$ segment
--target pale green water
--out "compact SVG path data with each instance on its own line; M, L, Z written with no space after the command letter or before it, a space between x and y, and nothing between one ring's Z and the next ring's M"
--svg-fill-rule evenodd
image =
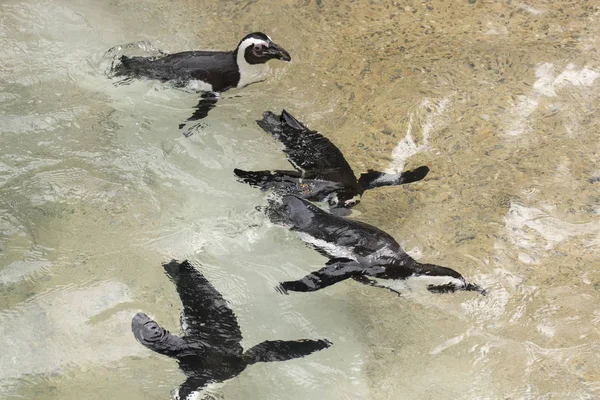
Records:
M0 6L0 364L0 397L11 399L165 399L184 379L174 361L150 352L135 341L128 325L136 311L146 311L172 331L179 332L179 299L159 264L172 257L194 259L230 303L240 322L246 348L266 339L329 338L335 346L305 358L284 363L254 365L216 391L216 396L231 399L590 399L600 396L599 216L598 119L600 73L598 7L594 2L371 2L297 1L269 2L141 1L105 3L56 0L52 1L4 1ZM264 195L233 180L232 168L286 168L282 153L253 121L265 110L286 109L336 142L356 170L431 166L427 180L407 187L379 189L366 194L354 215L393 234L413 256L425 261L452 267L489 290L485 298L467 294L401 298L382 290L345 282L318 293L283 296L272 290L276 283L321 267L325 259L303 245L295 235L268 224L254 206L264 204ZM237 92L228 92L206 121L204 133L183 138L176 125L188 116L197 96L148 81L115 88L102 74L101 57L111 46L142 40L165 50L232 48L245 33L261 29L292 53L293 64L273 63L270 79Z

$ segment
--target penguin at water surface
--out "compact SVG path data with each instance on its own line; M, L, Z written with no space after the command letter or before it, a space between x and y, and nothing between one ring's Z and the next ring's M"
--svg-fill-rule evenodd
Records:
M281 283L278 289L285 293L289 291L306 292L316 291L350 278L364 284L388 289L399 294L414 290L424 289L433 293L446 293L458 291L475 291L485 295L485 290L475 284L469 282L458 272L450 268L431 264L420 263L408 255L393 237L372 225L331 214L305 200L295 196L287 195L281 201L271 200L266 212L273 222L297 232L302 240L329 259L324 268L311 273L300 279Z
M248 366L260 362L272 362L296 359L327 348L332 344L326 339L314 340L270 340L264 341L244 351L241 344L242 334L235 315L222 296L202 274L188 261L178 262L174 260L163 265L166 273L175 285L183 306L181 319L184 336L173 335L142 312L133 317L131 325L132 331L137 341L156 353L176 359L188 379L179 387L176 398L180 400L190 400L210 384L222 382L238 375Z
M359 203L358 198L367 190L384 186L395 186L415 182L423 179L429 172L428 166L423 166L396 174L392 174L371 170L361 174L358 179L342 153L332 142L318 132L310 129L295 118L284 109L280 116L269 111L264 112L262 120L256 120L259 126L281 142L285 154L288 160L296 170L278 170L246 171L235 168L234 173L240 181L265 190L269 189L283 195L288 194L299 196L311 201L327 201L331 207L331 211L339 215L350 214L349 208Z
M157 57L133 57L121 56L120 61L113 69L113 75L118 77L155 79L164 82L170 82L179 87L182 87L204 93L194 113L187 121L192 121L204 118L217 102L219 94L233 88L240 88L267 79L269 70L268 61L274 59L291 62L291 56L285 49L273 42L269 36L261 32L255 32L247 35L241 40L235 50L229 51L188 51Z

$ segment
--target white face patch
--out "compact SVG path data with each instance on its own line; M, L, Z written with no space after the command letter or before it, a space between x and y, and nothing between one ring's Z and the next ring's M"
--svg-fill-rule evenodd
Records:
M248 47L258 45L268 46L269 42L256 38L248 38L241 42L238 48L237 59L237 63L240 73L240 80L236 88L241 88L250 84L265 80L269 70L267 63L257 64L249 64L245 58L245 52Z

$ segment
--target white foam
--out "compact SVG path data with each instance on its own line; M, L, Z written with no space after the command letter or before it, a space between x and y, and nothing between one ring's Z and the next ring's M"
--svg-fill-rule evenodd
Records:
M544 249L548 250L553 248L556 244L573 237L591 235L591 244L596 245L600 244L600 225L594 222L582 223L570 223L554 217L539 209L525 206L511 202L510 207L505 217L505 222L506 228L517 246L527 249L539 247L541 241ZM527 254L527 259L530 263L534 260Z
M527 4L523 3L516 3L517 7L531 14L536 16L542 14L543 12L544 11L535 8Z
M600 72L591 69L587 67L577 70L573 64L569 64L561 74L556 75L553 63L541 63L536 66L536 79L533 85L533 93L528 96L520 96L518 101L511 113L511 121L513 121L507 130L507 134L513 136L520 135L527 131L525 124L526 121L537 108L542 97L556 97L558 90L568 85L578 87L589 87L593 85L596 79L600 78Z
M437 123L437 119L445 112L449 103L449 98L443 98L437 105L433 105L427 98L420 105L420 109L433 108L435 111L428 113L422 125L422 144L417 144L412 135L414 112L409 116L409 120L406 135L396 146L393 150L391 156L393 160L384 172L391 174L395 174L401 172L407 159L419 152L429 150L429 138Z
M435 355L440 353L445 350L462 342L466 336L465 334L462 334L455 337L449 339L439 345L430 352L431 355Z

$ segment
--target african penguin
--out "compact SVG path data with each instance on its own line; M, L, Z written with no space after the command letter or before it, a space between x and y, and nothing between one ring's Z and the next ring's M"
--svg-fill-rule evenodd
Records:
M272 59L291 61L291 56L287 51L272 41L269 36L261 32L255 32L247 35L240 41L236 49L232 51L187 51L159 57L128 57L123 55L120 59L121 63L113 68L114 76L124 76L128 78L145 78L158 80L164 82L170 81L178 86L205 93L197 106L197 110L189 120L197 120L205 117L214 106L218 99L218 93L234 88L239 88L267 79L269 68L267 62Z
M339 149L321 134L306 127L284 109L280 116L268 111L263 114L263 118L256 121L261 128L272 135L282 143L284 153L296 171L269 170L261 171L246 171L234 168L234 173L241 181L265 190L271 189L280 194L292 194L313 201L327 201L337 215L344 215L349 213L348 209L360 202L354 197L363 195L365 190L383 186L399 185L418 181L424 178L430 170L426 165L411 171L405 171L399 174L388 174L371 170L360 175L358 181L350 166Z
M365 284L389 289L399 294L406 289L424 287L429 291L435 293L453 292L459 290L476 291L484 295L485 291L478 286L467 282L461 274L452 269L432 264L426 264L418 262L405 253L395 239L385 232L369 224L333 215L299 197L288 195L282 198L280 203L272 199L266 213L274 223L281 224L298 233L302 240L330 259L325 267L298 280L282 282L278 289L284 292L290 291L309 292L321 289L346 279L351 278Z
M132 330L137 341L146 347L160 354L177 359L180 368L188 378L179 388L178 395L179 400L186 400L210 383L221 382L239 375L247 366L259 362L283 361L302 357L331 346L328 340L264 341L245 351L241 345L242 335L236 317L221 295L200 272L195 269L188 261L178 262L174 260L162 266L175 285L183 306L181 319L184 336L176 336L163 328L145 314L139 313L132 318Z

